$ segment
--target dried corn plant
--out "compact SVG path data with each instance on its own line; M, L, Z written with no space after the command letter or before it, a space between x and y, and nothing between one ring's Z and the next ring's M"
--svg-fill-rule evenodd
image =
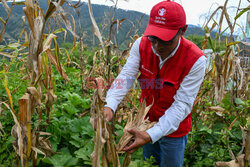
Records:
M74 36L74 40L78 37L75 32L74 18L72 18L73 29L71 23L67 17L72 15L64 12L62 5L68 1L63 0L57 1L48 1L48 8L46 12L41 9L37 1L27 0L21 3L25 5L23 9L26 19L23 17L24 22L22 31L19 36L20 40L23 34L25 35L25 42L23 46L19 51L28 47L28 69L26 79L31 80L30 87L28 87L25 95L19 99L19 110L18 115L14 110L10 91L9 91L7 83L7 77L8 69L5 67L5 89L7 93L10 105L1 102L1 106L3 104L11 111L15 124L12 129L12 135L14 138L13 146L16 152L17 158L17 164L28 167L31 159L33 160L32 165L35 166L37 159L37 154L43 154L44 156L48 156L54 152L51 147L48 137L42 137L45 136L50 136L51 134L42 131L42 126L39 125L43 121L41 115L45 115L45 122L49 123L51 119L51 115L53 108L53 103L57 98L54 92L52 68L52 64L67 82L68 78L63 67L60 63L59 57L60 51L55 33L61 32L63 30L57 30L49 34L45 34L45 28L47 21L51 18L61 19L65 26ZM39 124L37 127L31 128L31 117L38 112ZM30 32L28 36L24 25L27 18L30 30ZM22 58L21 62L26 66L26 58ZM13 5L18 4L14 1L10 10L8 10L10 15ZM4 32L4 28L1 33L1 39ZM50 49L53 41L54 48ZM7 23L9 16L9 14L5 23ZM43 102L45 108L41 107ZM6 1L1 1L5 4L6 4ZM7 5L5 9L9 9ZM19 164L19 157L21 162ZM2 17L0 21L3 21ZM79 0L78 4L80 4Z
M110 70L110 67L117 65L117 69L115 72L117 74L120 72L122 67L121 60L127 57L129 51L133 44L130 44L127 50L122 53L118 60L109 59L111 60L108 66L106 62L105 54L102 50L96 51L93 57L93 64L90 70L86 71L86 75L87 81L84 86L85 88L90 89L96 89L93 95L92 99L92 106L90 112L91 117L90 122L94 128L95 120L96 122L96 135L94 139L95 144L94 151L91 155L92 161L92 167L104 166L108 166L110 164L115 167L117 166L121 166L118 154L115 146L116 144L113 135L118 136L113 132L114 126L113 128L115 122L111 125L107 124L105 121L103 109L104 109L106 91L110 87L112 82L115 75L113 71ZM115 116L114 121L119 120L122 118L128 119L129 112L128 106L122 104L128 104L124 101L129 101L132 105L136 104L134 103L127 97L135 97L130 95L134 94L130 91L123 101L119 106L118 110ZM109 42L106 41L104 47L108 49L108 54L112 54L112 47ZM130 163L129 159L130 155L127 155L125 160L122 166L126 166ZM123 113L119 111L120 110L124 110L128 111L127 113ZM135 36L132 42L134 42L138 36ZM97 58L100 61L98 65L96 62ZM95 76L103 76L97 78Z
M92 161L92 166L94 167L103 166L107 166L111 163L114 167L118 166L122 166L120 164L118 153L124 153L122 150L125 146L130 144L133 140L133 136L126 131L132 128L141 131L145 131L153 126L157 122L151 122L145 118L152 105L146 107L146 102L142 103L139 109L135 108L129 110L127 106L119 105L119 110L123 112L117 111L114 120L122 119L127 122L125 127L123 131L123 135L120 139L116 147L116 144L113 135L110 124L106 123L104 114L105 94L106 89L103 89L103 79L100 77L88 82L88 86L95 86L96 88L92 98L92 106L90 112L91 115L90 122L95 129L96 127L96 135L94 139L95 146L94 151L91 155ZM131 156L130 154L127 154L122 164L123 167L128 166L130 162ZM125 101L129 101L133 104L130 99L129 100L127 95L123 102L126 103ZM128 113L123 113L125 109ZM128 116L123 115L127 114Z
M238 120L249 117L249 113L245 111L250 109L248 107L244 107L243 109L235 111L231 111L225 108L224 109L222 104L226 94L230 94L230 100L237 108L237 104L235 102L236 98L240 98L247 101L247 92L246 88L248 87L249 78L245 76L243 70L240 65L240 55L241 51L238 46L239 42L233 41L233 35L237 20L241 15L249 10L249 6L242 9L240 9L241 0L239 3L234 20L230 20L228 13L228 8L227 6L228 0L226 0L223 6L219 6L211 15L208 19L204 26L206 34L203 43L203 49L207 49L207 44L209 43L213 51L212 55L210 56L209 67L206 71L205 79L196 99L196 106L200 106L193 115L199 119L193 119L193 125L196 126L196 122L202 121L204 125L208 122L212 123L208 127L209 129L212 128L215 123L219 121L228 124L227 130L230 131L235 125ZM217 162L215 166L226 166L230 167L235 166L243 166L250 162L246 160L246 156L248 159L248 155L245 156L243 149L245 152L249 152L249 147L245 147L245 144L243 144L241 153L240 151L236 157L233 152L229 143L226 147L228 148L229 154L232 158L232 161L228 162ZM230 30L230 37L226 37L226 50L222 53L216 53L216 40L220 44L221 37L225 32L226 30ZM217 33L214 40L210 34L217 27ZM226 141L230 141L230 136L226 130L224 133ZM222 30L222 26L223 20L226 20L227 26L225 30ZM203 106L205 106L206 100L211 102L207 108ZM214 112L216 116L212 117L206 113ZM243 134L242 139L243 143L248 140ZM219 20L217 23L215 15L219 14ZM196 146L195 145L191 147L190 146L189 151L192 151ZM234 121L226 119L231 116ZM212 24L211 28L208 28L208 24ZM246 130L248 128L245 128L244 135ZM230 88L230 84L232 85Z
M152 104L146 107L146 102L144 101L141 105L135 116L134 115L134 110L133 110L129 113L130 115L127 121L127 123L123 130L123 135L119 141L118 145L117 146L118 153L123 153L122 149L127 145L132 144L129 142L131 142L133 137L128 131L128 129L135 129L139 131L145 131L153 126L156 122L151 122L147 119L145 119L146 116L152 106Z
M94 83L97 88L93 95L93 100L91 110L90 112L91 116L90 121L94 129L96 123L96 136L94 139L95 146L94 147L94 151L91 155L92 161L92 166L95 167L100 167L102 163L102 167L108 167L110 163L114 167L120 167L120 163L118 155L115 148L115 142L111 132L110 125L104 120L106 120L104 114L104 90L100 88L103 86L100 78L95 80L94 79Z
M241 51L237 47L238 42L233 42L233 35L235 27L237 24L236 22L239 17L250 9L249 6L243 9L240 9L241 0L239 3L236 14L234 20L230 20L230 18L228 14L227 7L228 0L226 0L223 6L219 6L211 15L206 23L205 22L204 28L206 32L205 38L203 42L203 49L207 49L207 43L209 43L212 48L214 52L210 58L212 70L207 72L205 79L213 82L212 90L214 90L210 92L210 97L213 97L214 101L213 102L220 104L227 91L228 93L227 86L232 79L233 83L235 80L237 85L233 84L232 93L234 98L239 97L245 97L244 93L246 88L246 84L248 84L248 79L249 78L245 77L239 64L239 55ZM220 54L216 52L216 40L220 41L221 35L229 28L231 36L226 39L226 49L224 53ZM217 33L214 41L210 35L211 31L215 29L217 26ZM226 21L228 26L226 30L222 31L222 25L224 18ZM218 24L216 21L215 15L219 13L221 10L220 18ZM211 28L208 28L208 26L213 20ZM234 51L237 50L237 52Z
M126 104L131 103L134 107L136 102L131 100L130 98L133 97L139 93L134 94L135 91L130 91L123 101L119 106L111 125L107 124L104 120L105 120L103 111L105 102L105 95L107 90L111 85L115 77L121 70L123 65L122 66L121 60L125 59L128 55L133 43L139 36L135 35L134 37L131 37L132 43L129 44L127 49L122 52L120 56L117 51L118 57L117 61L110 57L114 54L113 49L117 48L117 44L113 44L111 41L111 37L114 32L112 27L117 23L117 32L119 29L123 20L124 19L113 21L113 16L110 20L110 31L108 38L104 43L104 47L107 51L107 53L103 52L103 49L95 52L93 59L93 64L90 70L86 71L86 75L87 81L83 87L91 89L96 88L95 92L93 96L92 106L90 111L91 117L90 122L94 128L95 120L97 125L96 128L96 135L94 139L95 145L94 151L91 155L92 159L92 166L97 167L101 165L104 166L108 166L110 163L114 166L121 166L116 148L113 136L118 137L113 131L116 121L127 120L129 117L131 111ZM144 110L139 114L138 114L136 119L137 123L133 124L129 123L132 125L138 125L138 129L145 130L146 126L145 122L138 119L145 114ZM128 166L130 162L130 155L128 154L123 162L122 166ZM110 70L116 64L116 70ZM99 60L99 64L96 63L97 58ZM129 111L125 113L120 111ZM101 77L96 78L96 76L103 76ZM142 125L138 124L142 123Z

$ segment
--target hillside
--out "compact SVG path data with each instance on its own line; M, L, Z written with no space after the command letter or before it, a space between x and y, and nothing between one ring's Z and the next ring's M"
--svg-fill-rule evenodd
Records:
M147 25L149 16L139 12L134 11L130 11L119 9L117 9L115 15L115 20L118 19L118 20L125 19L122 23L118 33L116 36L117 43L119 47L126 47L127 45L129 36L136 34L142 35ZM2 42L6 43L13 42L18 39L20 33L22 28L22 15L24 17L23 6L15 6L11 14L11 16L7 24L6 32L4 38L5 40ZM108 37L110 27L108 26L110 21L109 19L112 14L114 10L112 7L101 5L92 5L94 16L98 25L103 36L104 40ZM92 46L99 43L96 37L93 43L93 37L91 21L89 16L88 7L87 3L83 3L83 4L80 8L80 22L82 30L85 35L84 39L84 43L88 46ZM193 34L200 35L204 35L204 33L200 27L192 25L190 25L185 35L189 35ZM76 22L76 33L80 36L79 25L79 18L75 11L69 6L65 6L66 10L65 11L70 13L73 15ZM5 19L7 15L3 7L0 3L0 16ZM45 12L47 8L47 1L39 1L40 6ZM72 36L69 31L67 34L66 41L72 43ZM52 26L55 29L60 28L63 24L58 23L54 21L56 23ZM64 34L62 32L59 36L59 43L63 42L63 38ZM132 27L134 28L128 36L128 33L131 28ZM26 19L26 26L28 30L27 22ZM114 29L115 29L118 26L114 25ZM117 33L116 29L113 33ZM114 39L111 40L114 42ZM2 25L1 23L0 29Z

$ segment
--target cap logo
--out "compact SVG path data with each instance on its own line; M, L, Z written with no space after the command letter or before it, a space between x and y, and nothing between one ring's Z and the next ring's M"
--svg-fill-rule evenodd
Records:
M159 9L158 13L161 17L162 16L166 13L166 9L165 8L160 8L162 9Z

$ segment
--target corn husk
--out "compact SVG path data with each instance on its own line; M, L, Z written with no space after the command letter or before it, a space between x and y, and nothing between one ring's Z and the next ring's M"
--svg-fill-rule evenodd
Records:
M151 122L147 119L145 119L146 116L153 104L150 105L146 107L146 102L144 101L141 105L141 106L139 110L133 120L133 112L131 112L130 117L123 131L124 132L123 135L120 140L116 148L118 152L119 153L123 153L122 149L128 144L130 143L133 138L133 134L132 136L128 131L128 129L135 129L139 131L145 131L153 126L156 122Z

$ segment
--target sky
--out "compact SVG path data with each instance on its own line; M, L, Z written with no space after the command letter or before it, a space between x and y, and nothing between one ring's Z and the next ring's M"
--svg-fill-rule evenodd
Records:
M219 6L224 6L225 0L176 0L174 1L182 5L186 13L187 19L187 24L199 25L201 26L204 24L205 20L209 14L211 15L217 8ZM163 0L118 0L118 8L129 10L133 10L148 14L150 14L150 11L153 6L158 3L162 1ZM228 12L232 21L233 22L236 15L236 10L239 4L239 0L229 0L228 3L227 8L228 6ZM114 2L111 0L91 0L92 5L93 4L102 4L110 6L114 6L114 3L117 0L113 0ZM245 28L246 24L246 12L238 21L237 19L237 23ZM250 5L248 1L249 0L241 0L241 4L240 7L244 8ZM227 26L226 21L224 24L223 22L223 27L226 28ZM239 31L240 29L239 27L234 30ZM81 1L87 2L87 0L83 0ZM219 14L217 17L219 21Z

